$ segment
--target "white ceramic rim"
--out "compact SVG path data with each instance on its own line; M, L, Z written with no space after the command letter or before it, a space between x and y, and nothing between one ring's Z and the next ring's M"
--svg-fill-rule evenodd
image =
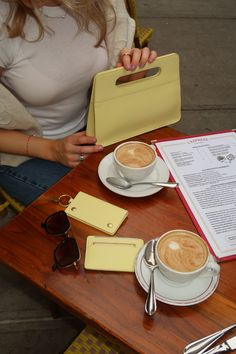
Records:
M193 275L197 274L202 271L206 267L209 262L210 257L210 253L209 248L207 244L203 238L199 235L191 231L182 229L175 229L167 232L160 236L157 241L156 246L155 254L158 261L163 267L174 274L179 275ZM208 256L205 262L202 266L202 267L195 269L197 270L187 272L183 272L175 270L172 268L171 268L162 262L163 261L159 258L157 250L158 245L161 239L167 235L174 232L182 232L190 234L194 236L200 237L201 240L205 245L208 252Z

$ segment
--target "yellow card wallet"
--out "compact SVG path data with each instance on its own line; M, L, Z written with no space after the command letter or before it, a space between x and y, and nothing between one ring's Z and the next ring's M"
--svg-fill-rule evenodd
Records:
M95 270L114 271L119 271L134 272L135 262L138 253L144 244L144 240L137 238L118 237L100 236L88 236L86 243L85 263L84 265L85 269Z
M74 199L70 202L69 206L65 210L67 215L79 221L89 225L111 235L114 235L122 223L128 215L128 211L112 204L90 195L83 192L79 192Z

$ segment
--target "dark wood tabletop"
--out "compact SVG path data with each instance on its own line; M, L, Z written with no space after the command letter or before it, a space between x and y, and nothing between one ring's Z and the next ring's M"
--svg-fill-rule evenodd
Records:
M184 229L197 232L188 214L178 196L176 190L165 188L151 196L139 198L132 198L121 196L110 191L100 182L97 171L100 162L104 156L113 150L115 146L109 146L102 152L89 157L9 223L0 229L0 262L20 274L41 290L46 295L58 304L86 322L94 326L103 333L113 337L135 352L149 354L172 354L182 353L185 346L190 342L232 324L236 321L236 279L235 274L236 264L234 260L221 263L221 272L219 285L216 290L209 298L202 302L191 306L174 306L159 302L156 314L151 318L144 313L144 305L146 294L137 281L134 273L94 271L84 269L84 260L86 240L88 235L104 235L104 233L71 218L72 232L78 243L82 254L78 271L68 270L52 272L53 252L60 240L46 234L41 227L41 223L46 217L54 212L63 208L53 201L57 197L63 194L69 194L73 197L80 191L87 193L128 210L129 215L116 234L120 236L141 238L145 242L173 229ZM182 134L170 128L163 128L132 139L150 143L150 140L181 136Z

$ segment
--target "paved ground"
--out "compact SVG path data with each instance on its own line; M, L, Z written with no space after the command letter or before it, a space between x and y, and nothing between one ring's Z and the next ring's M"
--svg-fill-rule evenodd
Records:
M236 86L235 82L236 62L235 54L236 32L236 0L137 0L139 19L140 23L153 27L155 31L151 45L153 49L157 49L159 55L176 52L180 55L182 99L182 118L180 122L172 126L188 134L201 133L225 129L236 128ZM17 275L0 266L0 354L55 354L62 353L79 331L82 324L64 311L61 318L54 319L51 314L51 303L36 289Z

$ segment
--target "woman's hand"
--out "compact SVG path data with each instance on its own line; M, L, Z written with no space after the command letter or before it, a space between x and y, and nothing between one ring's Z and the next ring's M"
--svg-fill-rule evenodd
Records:
M72 168L77 166L86 156L88 154L95 153L103 150L103 146L99 145L95 145L96 143L96 138L91 136L86 136L85 131L73 134L63 139L59 139L54 141L52 141L54 154L53 160L58 162L64 165Z
M151 63L156 59L157 55L156 51L155 50L151 50L147 47L146 47L142 49L136 48L129 49L127 48L123 48L120 53L120 55L119 60L115 67L119 67L124 66L124 68L128 71L133 71L138 67L143 69L146 64L147 63Z

